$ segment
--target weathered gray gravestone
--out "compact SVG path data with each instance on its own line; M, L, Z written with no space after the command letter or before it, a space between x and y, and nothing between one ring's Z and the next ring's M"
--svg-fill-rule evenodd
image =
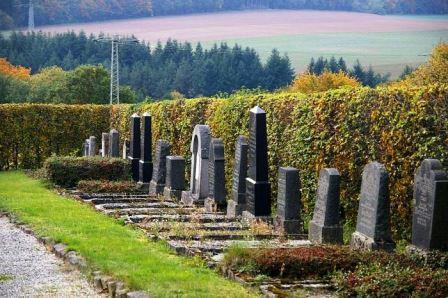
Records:
M139 183L144 184L149 188L149 183L152 177L153 168L152 157L152 136L151 117L149 113L143 113L142 118L143 134L141 138L141 155L139 163Z
M110 152L109 148L110 144L110 139L109 141L110 136L109 133L102 133L102 157L108 157Z
M271 187L268 181L268 148L267 139L266 112L257 106L250 110L249 135L248 162L248 178L246 178L246 194L247 210L243 212L243 217L247 218L271 216Z
M219 209L220 210L225 208L226 204L225 174L225 166L224 149L224 145L222 139L214 138L211 141L210 145L209 166L208 170L209 188L209 195L204 202L205 208L207 212L215 212Z
M89 156L93 157L96 156L97 152L97 141L95 136L91 136L89 139Z
M177 156L166 156L166 181L164 190L163 194L166 199L170 199L179 200L181 199L182 192L185 188L185 161L183 157Z
M83 146L83 156L85 157L89 156L89 139L86 139Z
M149 186L149 195L154 196L163 194L164 189L166 180L166 160L170 153L171 146L167 141L163 140L158 140L157 142L156 149L154 165L152 179Z
M414 186L414 196L415 204L413 216L412 235L412 246L424 251L435 250L448 251L448 176L439 160L432 159L427 159L422 162L415 175Z
M109 156L113 158L117 158L120 156L119 143L119 134L117 130L116 129L112 129L109 134Z
M128 158L130 151L130 141L127 139L125 139L123 143L122 152L122 158L124 159L128 159Z
M247 163L248 145L247 138L243 136L239 136L236 143L235 154L235 162L233 170L232 197L232 199L228 201L227 212L227 217L234 218L242 215L242 213L246 208L246 187L247 169L248 165Z
M191 167L190 190L182 192L182 201L184 205L202 204L209 194L208 167L211 136L209 126L205 125L196 125L192 136L191 151L192 156L191 161Z
M320 171L317 194L313 218L310 222L309 227L309 240L314 243L323 244L321 243L336 244L343 244L343 230L340 224L340 176L337 169L327 168Z
M301 205L300 180L299 173L297 169L289 167L280 167L279 170L278 186L277 209L277 215L274 222L277 232L288 235L299 234L301 230L301 219L300 215Z
M383 165L377 162L372 162L365 166L362 176L362 182L356 229L351 238L351 246L353 249L368 250L379 250L394 251L395 245L391 237L390 226L390 206L388 185L389 181L388 173Z
M141 118L136 114L131 115L131 124L130 126L131 130L130 145L130 149L128 159L130 160L131 164L132 177L134 181L139 181L139 162L141 154L141 130L140 126Z

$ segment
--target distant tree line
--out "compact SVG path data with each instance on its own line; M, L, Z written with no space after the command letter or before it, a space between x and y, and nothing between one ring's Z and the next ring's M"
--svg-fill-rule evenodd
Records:
M341 56L338 60L333 56L329 59L322 57L316 59L312 58L307 68L307 71L312 74L319 75L323 74L326 70L332 73L337 73L342 72L354 78L359 82L365 86L374 87L389 80L390 74L383 75L375 72L371 66L367 68L363 67L358 59L353 67L349 69L344 59Z
M208 96L220 93L230 93L243 87L252 89L258 87L267 90L274 90L289 85L295 76L287 55L283 56L275 49L264 65L255 50L248 48L244 49L237 45L230 47L226 44L216 45L210 49L203 49L200 43L194 47L189 43L183 43L170 40L165 44L158 43L154 49L150 50L149 44L124 45L120 49L121 84L131 86L136 92L139 99L150 97L154 99L169 98L171 92L176 91L187 97ZM0 36L0 57L5 57L13 64L31 68L31 73L34 74L47 67L58 66L65 70L72 70L83 64L102 64L106 68L110 67L110 44L98 42L94 36L87 36L83 33L78 34L72 33L57 34L53 36L41 33L12 33L8 38Z
M275 9L307 9L352 11L385 14L448 14L448 1L444 0L336 0L329 1L315 0L105 0L101 1L81 0L35 0L36 5L35 10L36 24L40 25L75 22L84 22L128 18L208 12L233 10L266 8ZM27 26L27 7L20 4L26 4L29 0L1 0L0 5L0 30L13 28L19 26Z

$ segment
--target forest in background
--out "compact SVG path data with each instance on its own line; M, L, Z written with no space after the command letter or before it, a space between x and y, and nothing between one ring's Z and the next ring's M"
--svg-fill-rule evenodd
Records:
M248 9L300 9L333 10L365 12L383 14L448 14L448 1L444 0L337 0L330 1L314 0L106 0L102 1L82 0L34 0L35 6L35 19L36 25L42 25L66 23L99 21L113 19L137 18L142 17L185 14ZM28 19L28 9L27 4L29 0L1 0L0 5L0 30L26 26Z

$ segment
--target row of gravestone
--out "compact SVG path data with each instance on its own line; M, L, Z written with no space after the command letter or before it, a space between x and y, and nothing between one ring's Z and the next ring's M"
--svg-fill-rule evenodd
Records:
M150 195L163 195L168 198L180 200L187 205L205 205L207 212L225 208L227 202L227 217L242 216L247 219L258 218L269 218L271 214L271 191L268 179L268 168L266 114L261 108L255 107L250 111L249 138L239 136L236 143L231 201L226 202L224 159L224 146L221 139L212 138L209 127L205 125L197 125L193 132L191 147L191 163L190 190L185 191L185 161L183 157L170 156L170 144L166 141L158 139L153 170L151 148L151 116L145 112L143 116L143 130L140 126L140 117L135 113L131 118L131 132L129 156L126 157L131 161L134 180L144 184L149 183ZM448 250L448 177L440 162L436 160L425 160L419 168L415 177L414 196L415 204L412 233L412 249L431 249ZM388 175L385 167L376 161L367 165L363 172L360 199L356 229L351 238L351 246L356 249L376 249L393 250L395 246L390 234ZM309 238L313 243L342 243L342 229L339 216L339 191L340 177L337 169L324 169L320 172L315 210L309 226ZM274 220L276 228L286 234L299 234L302 229L300 216L301 200L299 171L294 168L279 168L277 207L277 214ZM118 152L118 141L112 141L114 132L118 138L117 130L112 130L106 143L103 133L103 152ZM90 146L95 143L90 137Z

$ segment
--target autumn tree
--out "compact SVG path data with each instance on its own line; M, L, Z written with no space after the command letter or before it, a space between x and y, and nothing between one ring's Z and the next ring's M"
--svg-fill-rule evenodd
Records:
M306 73L299 75L295 79L289 89L290 91L306 93L320 92L334 89L338 89L344 87L358 87L362 85L355 79L342 72L334 73L329 71L325 71L320 75Z

